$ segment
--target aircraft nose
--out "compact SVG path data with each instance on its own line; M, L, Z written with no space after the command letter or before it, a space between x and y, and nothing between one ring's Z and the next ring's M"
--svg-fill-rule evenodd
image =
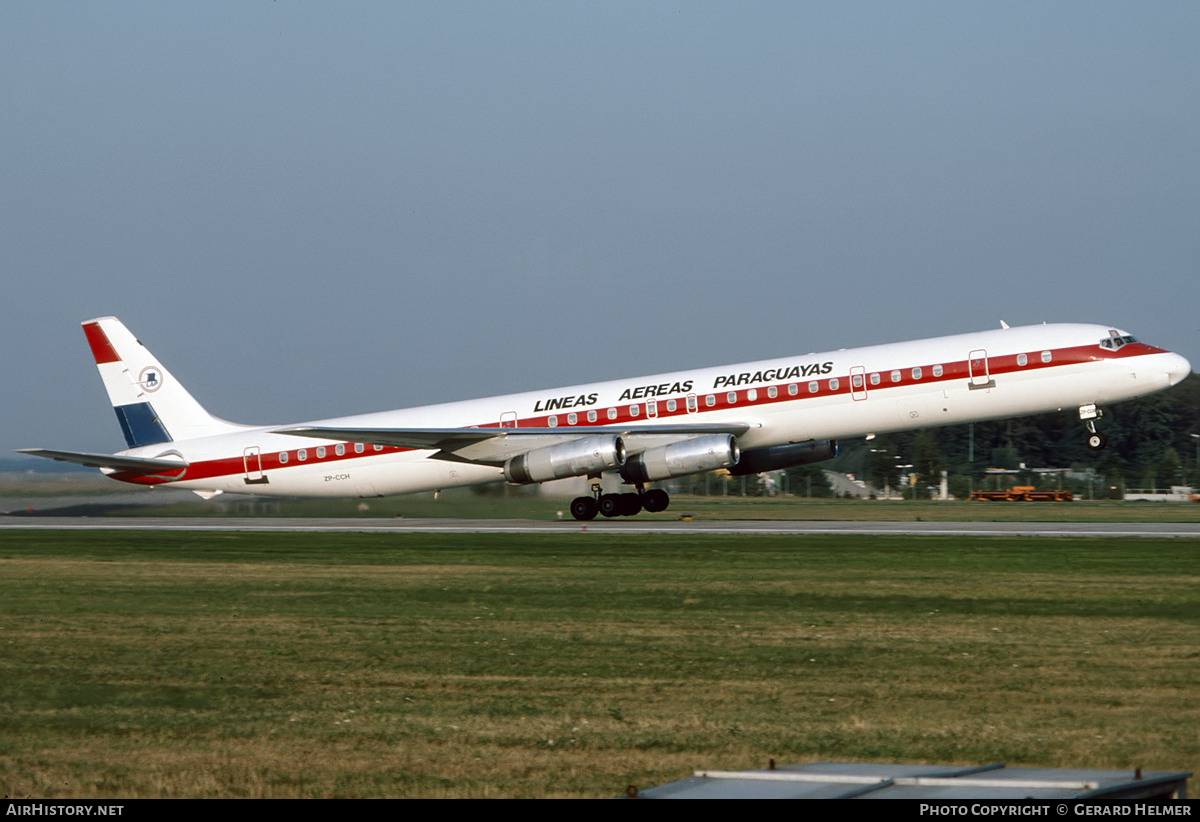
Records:
M1191 374L1191 367L1189 361L1184 357L1178 354L1170 353L1166 365L1170 385L1174 385L1178 383Z

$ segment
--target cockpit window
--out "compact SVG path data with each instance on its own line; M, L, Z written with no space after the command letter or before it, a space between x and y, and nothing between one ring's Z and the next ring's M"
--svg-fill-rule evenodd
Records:
M1110 332L1110 336L1101 340L1099 344L1103 348L1114 351L1118 350L1124 346L1130 344L1138 342L1134 337L1128 335L1120 336L1114 332Z

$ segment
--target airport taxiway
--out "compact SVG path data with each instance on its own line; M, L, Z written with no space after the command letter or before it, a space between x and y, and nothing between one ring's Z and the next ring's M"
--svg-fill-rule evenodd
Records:
M64 529L118 530L285 532L493 533L569 533L691 535L740 534L811 535L831 534L1084 537L1200 537L1200 523L1092 522L977 522L717 520L653 520L621 519L580 522L572 520L547 520L416 518L215 518L49 517L15 516L0 518L0 531Z

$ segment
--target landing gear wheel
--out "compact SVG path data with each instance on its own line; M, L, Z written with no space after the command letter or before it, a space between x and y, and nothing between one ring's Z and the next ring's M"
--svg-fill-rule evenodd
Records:
M642 509L642 501L638 494L634 493L626 493L620 495L620 513L624 516L633 516L639 513Z
M646 492L642 500L642 504L645 511L652 513L656 513L666 510L669 504L669 496L667 492L657 489L653 489Z
M1098 451L1105 449L1107 442L1107 437L1097 431L1097 420L1102 417L1102 412L1094 403L1079 407L1079 414L1087 431L1087 446L1092 450Z
M607 518L621 516L622 512L620 495L614 494L604 494L599 498L598 505L598 509L600 514Z
M595 518L597 514L598 508L597 502L591 497L578 497L573 499L570 505L570 510L573 517L577 520L591 520Z

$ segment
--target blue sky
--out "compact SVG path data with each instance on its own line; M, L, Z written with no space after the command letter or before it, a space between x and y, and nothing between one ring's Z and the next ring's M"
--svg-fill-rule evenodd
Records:
M0 228L4 394L0 446L116 450L123 444L77 323L94 316L119 315L213 413L241 422L277 423L605 379L1041 321L1108 322L1200 362L1200 151L1200 3L892 2L312 3L280 2L131 3L7 3L0 5Z

